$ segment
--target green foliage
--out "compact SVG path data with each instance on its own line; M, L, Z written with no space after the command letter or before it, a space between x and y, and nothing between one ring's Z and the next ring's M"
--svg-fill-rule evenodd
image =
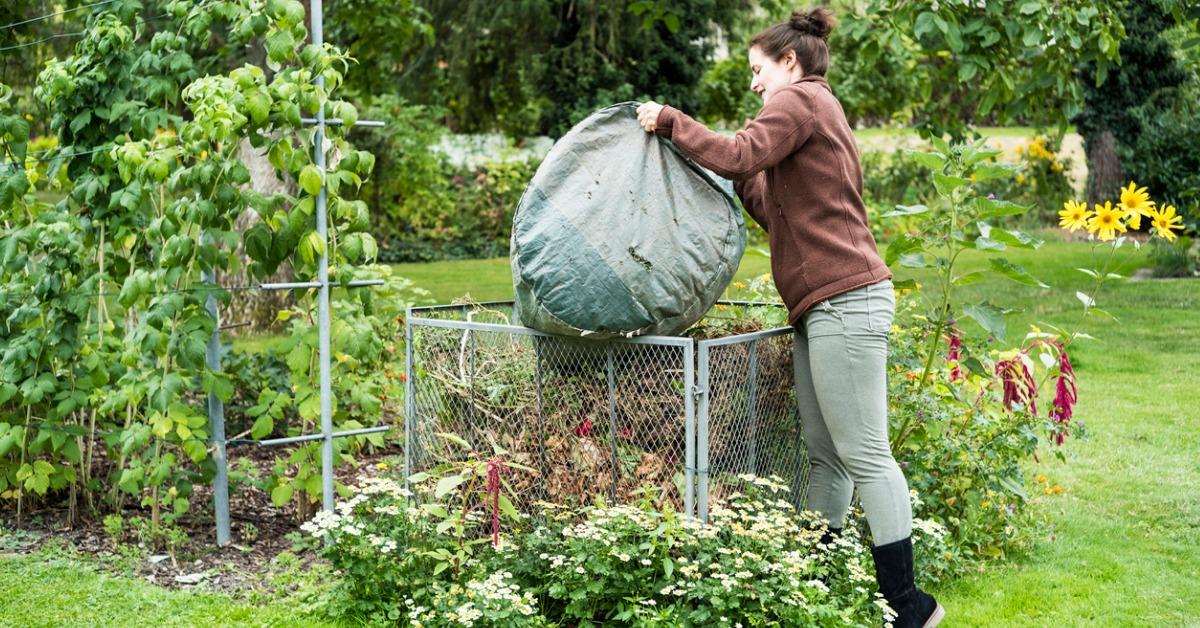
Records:
M1180 169L1188 158L1158 151L1173 148L1174 136L1182 129L1184 137L1194 129L1195 110L1188 116L1188 105L1181 111L1170 88L1181 86L1189 77L1180 66L1171 45L1163 36L1174 20L1163 4L1154 0L1132 0L1121 6L1121 18L1126 24L1127 37L1120 44L1120 65L1110 71L1104 70L1092 63L1081 64L1080 81L1083 88L1083 107L1073 119L1088 148L1089 158L1093 157L1093 147L1105 132L1111 132L1120 150L1118 154L1129 175L1146 185L1146 176L1154 177L1156 184L1165 183L1167 187L1151 187L1154 194L1177 189L1176 181L1194 173L1194 169ZM1092 187L1097 198L1117 196L1120 181L1095 182ZM1144 128L1150 135L1144 143L1140 139Z
M0 89L0 146L6 159L31 167L6 169L0 180L0 277L0 495L21 505L31 497L69 491L73 509L80 494L93 512L131 498L150 510L149 535L168 548L178 543L174 522L189 509L194 485L211 479L205 394L231 402L237 385L250 385L259 402L246 410L250 433L260 437L312 428L318 405L314 391L315 295L311 290L287 316L296 315L284 360L256 371L268 377L254 381L208 368L204 358L216 324L206 308L209 298L227 302L229 291L213 285L205 274L236 270L238 241L244 242L252 277L266 276L287 260L302 278L316 275L318 257L328 254L331 278L341 284L360 277L388 280L377 296L363 290L335 303L335 425L349 429L379 422L387 395L398 396L394 374L381 366L396 349L382 339L398 336L399 311L418 294L408 282L367 266L378 255L366 204L351 196L374 169L374 155L354 148L342 138L359 114L353 104L332 98L351 60L335 48L306 45L305 8L298 0L271 0L264 9L242 0L207 3L163 2L171 29L144 30L136 2L116 3L92 16L71 57L50 61L33 91L52 115L50 126L59 139L44 171L27 159L30 129L7 89ZM206 76L190 49L218 27L228 27L227 41L241 45L260 37L270 73L253 64ZM299 195L265 196L249 189L250 171L236 156L243 140L263 152L282 177L298 181ZM271 486L302 488L301 510L312 501L315 448L308 447L279 462ZM328 128L325 149L337 155L324 170L314 164L311 132L300 121L322 109L345 124ZM328 239L316 230L316 196L323 188L328 198ZM338 442L340 460L367 443L383 444L379 434ZM54 207L38 201L37 191L61 185L68 194ZM254 211L262 221L242 235L233 226L244 211Z
M383 240L379 259L389 262L431 261L440 259L483 258L507 255L513 214L527 185L541 162L531 159L487 163L475 169L444 166L432 188L422 189L412 197L396 196L397 203L386 205L391 210L378 216L377 231ZM449 211L435 211L442 206L453 208ZM414 199L428 199L426 204Z
M1018 215L998 222L1004 225L1020 224L1027 228L1043 226L1057 226L1062 201L1076 194L1066 173L1071 170L1071 160L1056 153L1051 139L1044 136L1037 136L1016 148L1018 160L1014 178L995 179L980 183L978 187L981 194L992 194L1031 208L1027 213Z
M1117 152L1129 178L1148 188L1161 204L1175 205L1192 233L1200 232L1200 154L1194 149L1200 141L1200 77L1196 77L1188 88L1160 90L1154 97L1130 112L1138 124L1139 132L1131 143L1118 145Z
M1118 44L1126 35L1113 3L1080 0L1064 3L1047 0L1009 0L981 3L959 2L928 3L874 0L856 5L834 32L832 78L849 80L833 82L850 118L876 122L911 113L913 123L926 137L950 134L959 137L979 118L991 116L998 124L1021 120L1038 125L1065 125L1082 101L1082 89L1075 79L1075 67L1085 62L1094 63L1098 73L1105 73L1118 60Z
M1196 241L1187 236L1181 236L1173 243L1155 242L1150 248L1150 254L1154 267L1154 275L1160 277L1193 277L1200 276L1200 247L1196 247Z
M399 81L400 93L413 102L446 107L450 128L467 132L501 130L513 137L545 133L559 135L595 109L615 102L650 97L693 111L700 106L695 92L705 68L716 29L737 20L740 13L748 11L752 3L705 0L623 0L607 3L552 3L536 0L495 3L466 3L443 0L423 0L436 33L430 45L414 53Z
M903 443L894 453L911 488L921 497L913 502L914 516L943 524L948 530L945 540L948 554L939 555L917 548L919 562L931 577L943 579L961 572L979 560L998 559L1028 548L1042 530L1042 517L1031 508L1029 491L1034 486L1025 469L1037 454L1042 437L1053 432L1053 423L1026 411L1011 411L1004 405L992 350L994 342L967 342L958 358L935 370L931 382L920 384L929 327L913 321L914 297L898 298L898 324L891 336L889 363L890 431Z
M491 517L456 517L451 514L474 493L460 473L413 477L423 488L418 498L390 479L366 479L336 514L320 514L305 530L331 541L321 552L343 573L343 582L330 599L330 611L360 620L396 622L417 620L430 625L444 625L467 617L500 626L616 622L628 625L704 625L725 619L745 625L834 625L879 623L885 607L877 598L869 555L853 527L831 545L819 543L824 530L811 515L796 515L783 485L750 475L741 477L742 491L715 505L708 525L655 506L649 498L630 506L595 505L572 510L547 504L539 522L506 531L497 546L491 547ZM918 521L917 544L937 553L944 551L941 526ZM470 462L459 468L472 477Z

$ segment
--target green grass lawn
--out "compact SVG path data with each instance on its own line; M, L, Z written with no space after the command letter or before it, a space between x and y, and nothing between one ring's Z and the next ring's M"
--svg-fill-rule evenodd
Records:
M1080 403L1076 411L1091 432L1088 440L1069 439L1065 464L1046 452L1030 470L1063 487L1063 494L1034 498L1055 526L1054 537L1042 539L1031 552L992 564L935 591L950 613L944 626L1200 626L1200 380L1200 280L1127 280L1107 285L1097 301L1120 320L1091 317L1082 328L1098 340L1082 341L1071 350L1079 377ZM142 625L248 625L293 624L288 606L254 606L219 595L166 591L146 584L99 575L74 563L42 557L0 559L0 625L110 625L134 620ZM961 289L962 301L979 300L1021 308L1009 321L1009 339L1021 339L1029 324L1041 321L1077 327L1081 308L1074 292L1086 289L1089 279L1072 268L1089 265L1090 247L1084 242L1049 242L1039 252L1015 251L1004 255L1053 286L1049 290L1020 285L997 278ZM509 299L513 295L507 259L399 265L396 270L432 292L436 302L444 303L468 293L476 300ZM737 275L744 279L767 271L770 262L761 256L747 255ZM1123 274L1147 263L1144 254L1125 247L1118 258ZM899 278L914 277L930 288L930 273L901 271ZM984 268L981 256L965 255L964 267Z
M91 566L69 557L43 554L0 558L0 626L24 627L101 626L123 627L266 626L322 626L329 625L301 615L295 607L281 602L266 604L235 600L226 595L165 589L140 580L115 577L99 573Z

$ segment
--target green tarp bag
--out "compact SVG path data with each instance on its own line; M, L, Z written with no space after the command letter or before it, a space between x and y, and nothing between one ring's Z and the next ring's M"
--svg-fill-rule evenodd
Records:
M513 222L510 259L519 319L525 326L557 335L609 338L619 336L679 334L706 314L732 279L745 248L745 226L730 183L685 158L673 144L641 129L636 118L637 103L622 103L597 111L574 127L552 147L521 198Z

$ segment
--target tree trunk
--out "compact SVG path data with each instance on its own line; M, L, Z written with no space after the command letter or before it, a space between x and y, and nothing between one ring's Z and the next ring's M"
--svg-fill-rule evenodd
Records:
M1107 129L1087 142L1088 180L1087 187L1087 201L1091 204L1119 198L1120 190L1124 184L1126 175L1115 150L1115 139L1111 130Z
M264 333L277 323L277 311L290 307L295 302L291 291L244 290L233 293L231 300L222 315L222 325L240 325L229 330L235 332ZM251 179L249 184L252 190L267 195L280 193L297 194L292 183L279 179L264 153L243 140L239 147L238 156L250 171ZM244 246L240 243L236 252L240 264L236 270L220 273L218 277L218 285L233 286L246 286L259 284L247 271L250 261L244 250ZM254 210L246 209L235 222L235 230L242 234L262 220ZM261 282L285 282L293 280L293 270L290 263L285 262L269 277Z

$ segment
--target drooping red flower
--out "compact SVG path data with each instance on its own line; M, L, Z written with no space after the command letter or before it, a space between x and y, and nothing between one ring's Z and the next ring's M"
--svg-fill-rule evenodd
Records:
M949 345L946 360L953 363L953 366L950 373L950 381L954 382L964 378L960 365L962 344L960 331L955 327L951 326L950 331Z
M486 485L487 506L491 509L493 532L493 548L497 547L499 542L499 530L500 526L499 515L499 500L501 485L500 473L506 469L504 462L498 457L493 457L487 460Z
M573 429L574 434L579 437L588 437L592 434L593 428L589 418L585 418L580 424Z
M1055 434L1055 440L1060 446L1067 433L1067 429L1073 415L1073 407L1078 400L1076 378L1066 348L1060 344L1056 344L1059 355L1059 372L1056 383L1056 394L1048 416L1059 424L1059 429Z
M1037 416L1036 398L1037 385L1021 355L1008 360L1001 360L996 363L996 373L1003 381L1003 403L1010 411L1015 403L1027 406L1032 415Z

